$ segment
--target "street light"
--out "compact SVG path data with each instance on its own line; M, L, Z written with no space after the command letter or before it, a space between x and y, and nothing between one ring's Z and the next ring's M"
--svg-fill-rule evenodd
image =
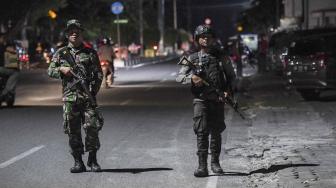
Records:
M55 19L57 16L56 12L52 10L49 10L48 12L48 16L53 19Z
M242 32L243 30L243 28L240 24L238 27L237 25L237 30L238 32Z

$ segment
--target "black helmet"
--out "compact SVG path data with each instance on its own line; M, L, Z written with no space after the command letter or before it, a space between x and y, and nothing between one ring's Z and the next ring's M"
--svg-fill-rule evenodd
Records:
M77 28L83 31L84 29L79 21L80 20L72 19L68 21L66 27L65 31L68 32L70 28Z
M205 34L210 34L214 37L215 37L215 33L213 29L208 25L200 25L195 29L194 36L194 40L197 41L200 35Z

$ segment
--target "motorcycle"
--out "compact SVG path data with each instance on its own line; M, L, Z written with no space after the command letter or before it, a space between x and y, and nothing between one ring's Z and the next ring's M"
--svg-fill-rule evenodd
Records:
M20 42L16 41L15 44L16 52L18 56L19 65L19 69L22 70L24 66L26 69L30 69L30 59L29 55L27 51L22 45Z
M100 64L102 69L103 75L103 79L102 83L105 88L107 88L111 87L114 81L114 72L113 67L112 67L110 62L108 61L101 61Z
M15 93L8 93L2 101L0 99L0 105L1 107L3 102L6 103L7 107L13 107L15 102ZM8 78L9 77L6 77L0 76L0 93L2 93L2 92L5 88Z

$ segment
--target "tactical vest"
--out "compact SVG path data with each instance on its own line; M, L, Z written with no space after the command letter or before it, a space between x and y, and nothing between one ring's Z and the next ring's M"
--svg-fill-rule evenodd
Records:
M72 64L77 63L79 63L83 65L87 74L88 75L85 75L88 86L89 86L91 81L93 81L92 78L91 65L92 67L92 55L93 53L91 49L87 48L84 47L79 54L75 57L71 50L67 46L60 49L59 52L60 57L62 66L71 67L75 66ZM75 98L79 95L86 95L84 91L81 87L77 87L74 85L76 81L75 81L74 77L63 77L62 81L64 97L69 98Z
M203 78L213 86L219 90L219 91L224 92L226 87L227 81L223 68L223 62L217 57L211 54L199 52L193 54L191 54L190 57L191 62L197 67L202 70L202 74L201 77ZM218 96L213 88L207 87L208 86L197 87L192 84L191 89L192 92L195 98L199 98L205 100L217 100Z

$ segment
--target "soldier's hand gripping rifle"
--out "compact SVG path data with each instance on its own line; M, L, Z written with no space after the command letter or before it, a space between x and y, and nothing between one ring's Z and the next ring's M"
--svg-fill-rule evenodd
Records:
M95 100L91 93L87 83L86 72L84 66L79 64L77 64L71 68L71 73L75 79L74 84L73 82L72 87L78 85L76 86L80 85L81 89L82 88L89 98L89 100L92 106L96 107L97 105Z
M229 96L224 96L224 93L222 92L214 86L204 78L203 79L202 74L200 74L202 70L201 70L190 61L184 56L183 56L181 60L178 63L178 65L182 65L187 66L201 78L204 85L213 89L220 98L224 99L224 101L232 107L236 113L238 113L241 118L245 120L246 119L243 114L239 109L237 101L236 101L232 98Z
M79 87L84 90L84 91L87 95L91 104L93 107L97 107L97 104L92 95L89 88L87 81L87 76L85 67L81 64L80 63L76 63L75 61L68 50L66 50L61 54L63 57L70 65L71 70L70 71L73 76L74 80L74 82L68 87L72 88L76 86L77 87Z

